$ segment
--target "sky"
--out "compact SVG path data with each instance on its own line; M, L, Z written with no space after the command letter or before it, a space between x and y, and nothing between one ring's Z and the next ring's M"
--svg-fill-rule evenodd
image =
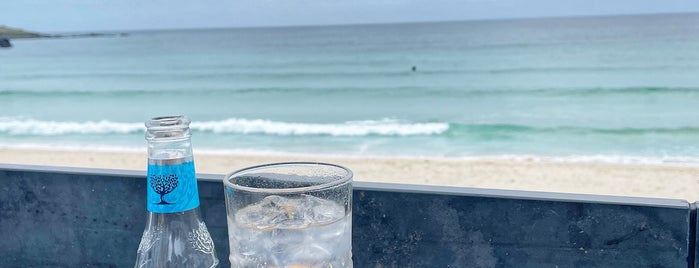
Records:
M132 30L243 27L307 25L351 24L401 22L470 20L603 15L699 12L699 0L0 0L0 25L48 33L102 31L123 31Z

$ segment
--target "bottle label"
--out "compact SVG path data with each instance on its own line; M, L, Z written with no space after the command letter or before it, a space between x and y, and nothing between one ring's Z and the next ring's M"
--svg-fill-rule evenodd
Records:
M199 199L193 159L190 158L161 160L149 159L147 176L147 207L148 211L156 213L172 213L181 212L193 209L199 206Z

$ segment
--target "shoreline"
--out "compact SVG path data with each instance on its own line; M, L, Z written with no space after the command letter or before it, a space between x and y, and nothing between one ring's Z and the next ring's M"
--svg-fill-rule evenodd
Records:
M516 162L531 162L554 163L615 165L673 167L699 167L699 157L653 157L629 155L582 155L560 156L546 156L527 154L502 154L471 156L447 156L425 155L391 155L325 154L321 153L317 154L278 151L256 150L216 149L197 147L194 151L195 155L228 156L277 157L283 158L306 159L320 158L325 159L366 159L389 160L405 160L410 161L427 159L431 160L460 161L493 161ZM60 152L92 153L93 152L116 153L135 153L146 154L145 148L141 146L100 145L94 144L80 146L76 145L49 145L37 143L26 143L22 144L0 144L0 151L5 150Z
M201 152L195 151L196 172L222 175L246 167L275 162L303 161L324 162L342 165L352 170L356 181L363 181L499 189L589 194L684 199L691 202L699 199L699 165L680 165L624 164L589 162L566 162L524 158L520 160L489 158L435 158L379 157L304 155L287 155L237 154ZM90 150L0 148L0 163L133 170L146 170L146 151L111 151L106 149Z

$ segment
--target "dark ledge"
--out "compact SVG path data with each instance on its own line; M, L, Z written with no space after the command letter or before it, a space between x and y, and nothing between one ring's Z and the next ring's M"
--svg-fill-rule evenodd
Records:
M464 188L356 182L353 200L353 255L355 267L693 267L696 229L694 206L683 200L603 196ZM3 267L132 267L145 221L145 172L136 171L111 170L0 164L0 261ZM228 245L221 175L199 174L199 185L202 212L213 237L223 267L229 267L227 257Z

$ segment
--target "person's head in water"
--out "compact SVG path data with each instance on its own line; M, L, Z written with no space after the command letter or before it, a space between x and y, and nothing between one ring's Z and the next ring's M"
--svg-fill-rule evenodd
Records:
M414 73L417 69L416 66L412 66L412 70Z

